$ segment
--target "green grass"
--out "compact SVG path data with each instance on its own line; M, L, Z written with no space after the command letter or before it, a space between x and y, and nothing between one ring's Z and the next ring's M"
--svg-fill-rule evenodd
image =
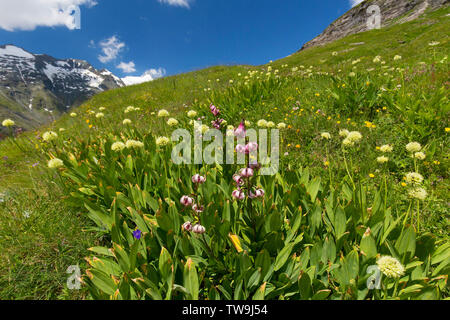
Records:
M40 192L32 188L28 189L22 188L16 192L10 191L5 197L4 202L0 204L2 214L1 219L0 247L2 251L2 258L0 264L1 275L0 280L0 295L2 300L9 299L76 299L85 297L84 291L66 290L65 285L69 275L65 273L69 265L79 264L81 268L86 264L82 258L87 255L87 248L95 244L97 239L94 234L84 231L87 221L81 217L81 213L65 206L60 190L55 186L51 193Z
M65 115L55 122L35 132L27 132L14 143L10 140L0 143L0 192L8 195L0 207L0 299L32 299L85 298L85 292L75 292L65 289L67 267L78 262L82 265L88 249L99 240L99 235L81 231L90 226L82 210L65 202L67 195L54 184L46 169L46 146L36 139L36 135L50 129L66 128L61 136L68 140L98 135L120 127L123 119L129 116L139 130L165 132L153 113L163 107L179 118L189 109L196 109L207 115L207 106L212 102L221 107L232 125L243 117L254 122L262 118L285 122L292 126L285 137L283 153L289 152L283 163L290 166L309 165L315 174L328 178L328 172L323 160L339 159L340 144L334 141L329 147L330 156L325 154L323 142L318 138L321 131L329 131L335 138L342 127L361 131L366 138L363 151L355 156L361 165L358 169L358 174L368 180L369 188L382 185L382 172L375 168L376 146L387 143L395 143L396 149L389 170L394 174L389 182L395 195L402 194L400 183L403 173L411 169L402 146L415 139L427 148L427 158L420 168L427 181L431 196L424 209L424 228L435 235L440 241L448 241L449 230L448 135L445 130L449 125L448 83L449 23L449 8L427 14L412 22L350 36L323 47L312 48L271 63L273 70L278 69L285 80L258 97L249 95L251 103L245 101L244 77L249 70L266 70L268 66L220 66L161 79L139 85L113 90L97 95L74 111L79 115L75 118ZM388 90L384 100L360 95L368 81L374 90L383 87ZM398 210L406 210L404 197L392 196L392 206ZM106 116L101 122L89 115L89 111L94 111L106 106ZM336 100L334 95L361 97L362 104L355 111L356 101ZM142 108L140 115L124 115L123 111L129 105ZM389 68L383 69L371 62L376 55L382 56ZM355 59L361 59L354 70L358 76L353 79L348 77ZM333 169L336 173L343 170L342 163L335 161ZM344 83L355 91L353 95L337 85ZM364 121L376 123L377 129L365 128ZM300 114L291 112L294 106L305 110ZM376 174L376 182L367 178L369 173ZM427 44L439 40L440 46L431 47ZM404 69L402 72L388 71L391 67ZM300 67L300 71L293 75L291 67ZM403 60L393 61L394 55L401 55ZM313 75L309 77L306 71L311 65ZM327 116L316 115L317 108ZM30 212L30 218L24 218L23 212ZM232 85L228 84L231 79L236 82ZM373 102L372 107L363 104ZM317 75L317 71L328 74ZM361 42L365 45L352 45Z

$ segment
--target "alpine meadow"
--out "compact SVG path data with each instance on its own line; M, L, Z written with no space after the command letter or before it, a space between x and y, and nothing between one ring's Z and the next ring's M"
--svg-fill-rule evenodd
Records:
M0 141L0 299L5 300L324 300L449 300L448 276L450 271L449 174L450 116L449 91L450 7L445 0L440 8L423 10L417 17L405 20L403 15L379 29L361 30L309 46L285 58L262 65L216 66L127 86L112 84L110 89L89 94L81 105L59 112L61 116L48 123L24 126L18 111L0 111L4 139ZM184 161L175 161L182 139L175 139L175 132L181 130L193 138L184 144ZM364 10L375 1L364 1L350 11ZM270 174L263 170L275 159L279 161ZM8 97L0 93L0 105L8 105ZM212 150L214 161L205 161L208 150ZM258 138L253 140L248 133L256 131ZM199 162L194 154L204 155ZM243 161L225 161L237 157Z

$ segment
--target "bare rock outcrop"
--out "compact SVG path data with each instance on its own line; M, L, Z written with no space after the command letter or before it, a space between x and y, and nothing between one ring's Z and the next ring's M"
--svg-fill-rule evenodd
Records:
M364 0L361 4L357 5L331 24L324 32L317 37L303 45L302 50L317 46L321 46L350 35L362 32L369 30L367 23L368 18L375 13L368 11L369 7L375 5L380 7L381 27L385 27L394 24L403 23L418 18L428 10L435 10L450 4L450 0Z

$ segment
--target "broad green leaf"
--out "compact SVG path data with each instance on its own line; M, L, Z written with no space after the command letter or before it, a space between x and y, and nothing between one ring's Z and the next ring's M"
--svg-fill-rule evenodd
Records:
M281 269L287 261L290 256L294 246L294 244L292 243L286 246L281 250L276 259L274 266L274 271L277 271Z
M196 300L198 300L199 292L199 285L197 271L195 265L195 264L192 259L189 258L186 263L185 265L184 272L184 286L190 295L191 299Z

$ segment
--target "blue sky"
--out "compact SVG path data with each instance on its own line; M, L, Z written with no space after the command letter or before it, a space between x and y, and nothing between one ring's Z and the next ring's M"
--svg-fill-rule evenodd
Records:
M287 56L301 48L302 44L317 36L332 22L351 8L353 0L126 0L2 0L0 4L0 44L12 43L34 53L45 53L58 58L73 58L87 60L96 68L106 68L119 76L139 76L148 71L154 78L164 73L170 75L220 64L245 64L258 65ZM79 5L81 16L81 29L77 29L73 17L65 13L69 4ZM59 15L55 15L55 7L59 8Z

